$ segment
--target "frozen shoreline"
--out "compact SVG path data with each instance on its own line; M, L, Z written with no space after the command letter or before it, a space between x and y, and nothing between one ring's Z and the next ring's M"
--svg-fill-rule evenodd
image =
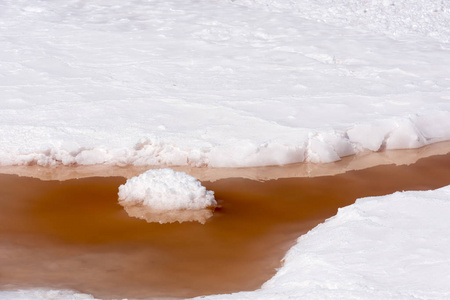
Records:
M201 297L196 299L277 299L281 296L285 298L330 299L443 299L450 297L450 289L448 285L450 278L450 266L447 262L450 245L450 239L447 234L450 230L450 224L447 217L450 212L450 185L433 191L398 192L390 195L358 199L355 204L339 209L337 215L329 219L298 239L297 244L289 250L284 259L284 265L273 278L264 284L262 288L253 292L244 292L228 295Z

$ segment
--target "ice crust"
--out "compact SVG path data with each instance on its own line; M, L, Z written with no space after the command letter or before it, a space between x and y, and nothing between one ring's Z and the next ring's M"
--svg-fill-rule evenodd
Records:
M176 210L198 210L216 206L217 203L214 198L214 192L206 190L197 179L183 172L176 172L170 169L156 169L154 170L149 170L140 175L127 180L127 182L119 187L119 200L126 203L141 204L158 212Z
M450 223L448 219L450 212L450 186L432 191L399 192L386 196L358 199L355 204L340 209L336 215L298 239L297 244L289 250L284 259L284 265L271 280L265 283L261 289L251 292L242 292L229 295L216 295L200 299L358 299L400 299L450 299L450 265L449 261L450 245Z
M415 148L432 143L450 139L450 61L449 57L450 17L448 1L393 1L321 0L283 1L279 0L193 1L92 1L64 0L32 2L18 0L0 2L0 165L26 164L53 165L57 164L182 165L224 167L275 165L306 161L327 163L354 153L387 149Z

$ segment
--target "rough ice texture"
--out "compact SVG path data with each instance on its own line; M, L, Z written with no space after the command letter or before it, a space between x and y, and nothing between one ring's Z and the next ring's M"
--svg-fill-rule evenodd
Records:
M244 6L252 7L257 6L268 10L281 12L292 11L304 18L328 23L333 25L350 27L374 32L383 34L395 39L407 37L410 35L420 34L435 39L447 42L450 41L450 28L448 25L450 6L449 1L433 0L428 1L424 0L413 1L405 0L385 0L371 1L349 0L233 0Z
M431 0L404 1L263 0L179 1L174 0L136 1L67 0L37 1L16 0L0 2L0 164L36 164L40 165L77 164L232 166L278 165L304 161L329 162L361 151L420 147L427 144L450 139L450 67L449 50L450 24L449 1Z
M450 223L448 217L450 213L450 185L439 190L418 192L398 192L387 196L358 199L355 204L339 209L338 214L299 238L296 245L290 249L284 259L284 265L273 278L264 284L262 288L253 292L244 292L228 295L215 295L204 299L365 299L369 300L384 299L394 300L407 299L450 299Z
M198 210L216 206L216 202L214 198L214 192L206 190L197 179L183 172L176 172L170 169L157 169L153 170L149 170L138 176L127 180L127 182L119 187L119 200L126 203L137 204L141 204L156 211L181 210Z

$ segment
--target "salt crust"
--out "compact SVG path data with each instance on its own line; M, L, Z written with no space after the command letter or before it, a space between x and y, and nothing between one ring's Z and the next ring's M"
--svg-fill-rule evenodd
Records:
M213 207L218 205L214 198L214 192L206 190L197 179L183 172L176 172L171 169L153 169L147 171L140 175L127 180L127 182L119 187L119 201L126 204L141 204L157 212L176 210L198 210Z
M305 161L317 163L331 162L355 153L388 149L413 148L450 139L449 68L450 2L437 0L396 1L322 0L235 0L186 2L174 0L136 1L82 1L74 0L34 1L1 1L0 52L1 95L0 102L0 165L91 165L96 164L129 165L182 165L224 167L278 165Z

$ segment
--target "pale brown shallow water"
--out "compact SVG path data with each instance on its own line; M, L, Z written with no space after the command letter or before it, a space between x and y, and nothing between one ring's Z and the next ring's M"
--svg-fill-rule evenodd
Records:
M410 166L387 165L336 175L311 178L289 178L261 182L244 179L224 179L213 182L204 182L207 188L213 190L221 206L205 224L194 223L156 224L129 217L117 202L117 188L126 180L120 177L88 178L63 181L48 181L12 175L0 175L0 289L7 290L18 288L44 287L76 290L102 298L190 297L194 296L256 289L273 275L285 253L295 242L296 238L327 218L333 216L339 207L348 205L361 197L387 194L401 190L420 190L433 189L450 184L450 154L422 159Z

